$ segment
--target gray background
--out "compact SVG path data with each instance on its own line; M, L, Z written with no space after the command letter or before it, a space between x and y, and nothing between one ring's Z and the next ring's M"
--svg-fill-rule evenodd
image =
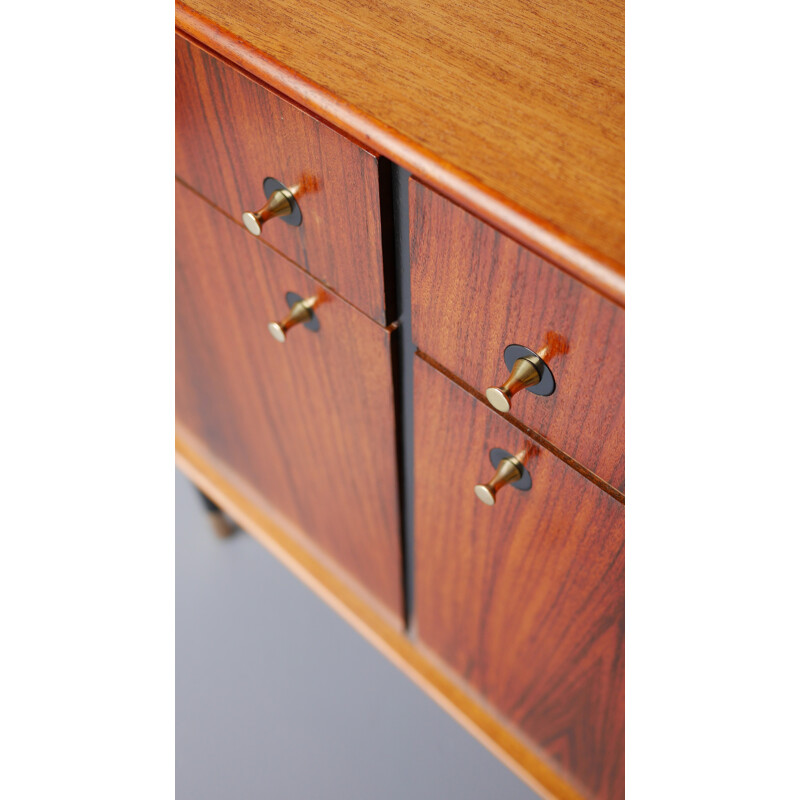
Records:
M270 798L311 800L476 799L537 800L534 793L248 535L241 532L224 541L213 535L195 490L180 473L176 478L176 779L178 800Z

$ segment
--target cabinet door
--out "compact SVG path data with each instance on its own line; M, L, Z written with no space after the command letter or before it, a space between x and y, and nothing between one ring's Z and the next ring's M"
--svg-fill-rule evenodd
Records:
M402 615L400 530L390 333L240 228L183 185L176 182L176 414L178 425L275 517L352 577L398 619ZM289 291L304 298L317 297L311 329L301 324L291 329L282 344L269 335L268 324L287 315Z
M289 225L279 218L267 221L259 237L320 279L383 325L386 321L379 182L379 159L368 151L273 92L176 35L176 175L240 223L244 212L258 210L266 201L263 180L273 178L292 191L302 214L300 225Z
M540 449L515 427L418 357L414 371L415 421L415 605L420 640L531 741L532 748L549 756L587 797L621 800L624 790L624 506L546 450ZM527 492L508 485L498 491L492 508L479 500L472 487L487 482L495 472L489 452L496 447L523 458L531 481Z

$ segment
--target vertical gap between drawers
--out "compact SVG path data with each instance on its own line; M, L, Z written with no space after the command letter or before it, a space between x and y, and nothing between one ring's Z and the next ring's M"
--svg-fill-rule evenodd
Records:
M395 240L396 228L393 177L394 163L383 157L378 157L379 195L379 205L381 236L381 248L383 268L384 303L386 326L390 325L398 319L399 310L398 305L398 281L397 262L399 255Z
M384 264L390 266L392 274L386 273L388 315L390 290L393 297L398 325L392 336L392 355L395 395L395 418L396 424L400 502L401 536L405 624L410 633L414 631L414 606L413 543L414 515L413 511L414 493L413 468L414 461L413 444L413 363L414 349L411 332L411 297L408 186L409 172L382 158L388 169L381 174L383 187L387 187L393 237L390 254L385 250ZM386 192L382 190L382 214Z

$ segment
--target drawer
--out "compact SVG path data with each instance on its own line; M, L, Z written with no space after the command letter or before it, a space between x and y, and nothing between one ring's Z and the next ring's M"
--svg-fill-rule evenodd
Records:
M240 227L176 181L176 423L262 507L313 550L348 575L399 622L402 615L402 586L396 441L390 343L391 334L260 242L242 234ZM287 292L316 300L312 319L288 329L282 344L270 335L269 324L289 314Z
M511 415L624 494L624 310L413 179L410 184L412 300L412 332L416 346L483 395L487 388L501 386L509 376L506 356L513 365L514 344L543 355L556 389L548 396L523 389L511 397ZM534 391L549 391L543 379Z
M523 433L417 356L414 373L415 466L414 597L420 641L531 742L533 751L545 753L586 796L603 800L623 799L624 709L624 506ZM494 459L505 457L500 450L525 461L527 488L507 485L496 491L496 505L489 507L477 498L473 486L487 483L495 473Z
M347 298L381 324L387 323L382 252L378 158L284 99L176 35L176 175L240 223L244 212L257 210L267 202L263 183L268 177L293 190L301 220L298 226L296 216L274 218L264 223L260 238ZM250 236L242 226L240 236Z

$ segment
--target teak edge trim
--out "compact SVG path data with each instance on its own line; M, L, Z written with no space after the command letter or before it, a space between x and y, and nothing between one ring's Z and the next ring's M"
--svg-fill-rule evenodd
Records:
M619 305L625 307L624 266L574 241L556 228L483 185L467 173L443 161L428 150L292 70L183 4L180 0L175 1L177 33L191 37L310 110L327 122L340 128L355 139L410 171L413 175L525 246L543 256Z
M274 520L242 493L176 432L176 465L189 479L337 613L460 724L527 785L540 794L543 800L584 800L583 795L561 777L546 763L531 752L530 748L503 726L483 707L437 668L433 661L420 652L407 636L395 628L345 583L317 561L276 524Z

